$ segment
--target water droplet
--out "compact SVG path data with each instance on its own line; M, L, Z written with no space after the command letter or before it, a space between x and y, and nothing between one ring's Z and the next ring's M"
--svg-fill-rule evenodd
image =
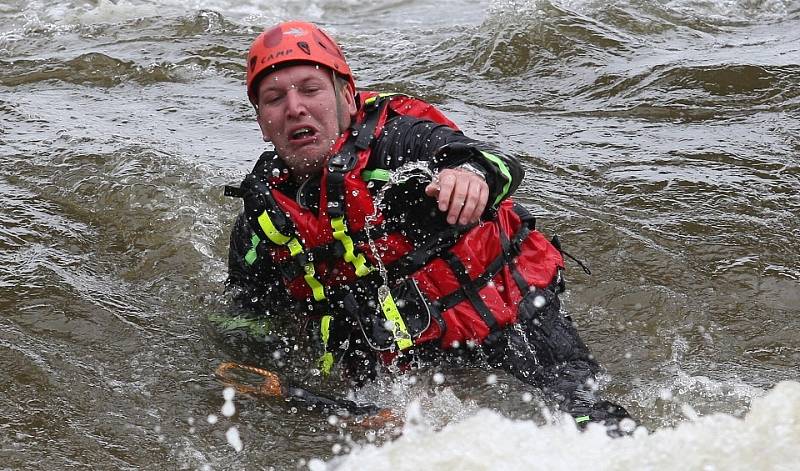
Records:
M221 409L221 413L226 417L230 417L234 415L235 413L235 407L232 401L226 401L223 405Z
M528 403L532 401L533 397L533 395L529 392L524 392L522 395L522 401Z
M243 448L243 444L242 444L238 430L235 426L231 426L226 432L226 438L229 444L233 447L235 451L240 452Z

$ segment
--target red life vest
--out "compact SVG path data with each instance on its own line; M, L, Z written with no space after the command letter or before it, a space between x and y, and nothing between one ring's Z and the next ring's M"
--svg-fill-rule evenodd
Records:
M302 207L294 198L277 190L277 185L289 177L284 171L270 178L268 199L277 207L264 209L268 220L257 219L267 236L269 263L303 269L283 270L284 281L292 297L299 300L314 300L323 304L332 301L328 293L352 285L376 263L376 255L388 269L412 253L416 247L398 231L383 234L375 240L376 254L362 236L367 220L375 211L372 192L362 175L369 161L371 141L379 137L390 113L417 117L457 129L454 123L428 103L403 95L385 96L361 92L363 104L355 120L355 130L366 130L361 133L349 131L337 141L331 158L321 177L319 214ZM563 265L561 253L540 233L533 229L533 220L524 209L507 199L498 206L495 217L468 230L448 250L416 267L410 276L430 318L426 328L416 333L413 343L419 344L438 340L444 349L468 342L480 344L490 333L515 322L520 301L533 286L543 289L552 284ZM349 260L314 257L315 251L341 243ZM377 228L384 220L379 211L369 226Z

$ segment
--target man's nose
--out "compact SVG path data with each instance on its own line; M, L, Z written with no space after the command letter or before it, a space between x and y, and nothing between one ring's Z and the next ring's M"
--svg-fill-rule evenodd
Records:
M296 89L292 88L288 92L286 96L287 108L287 115L293 117L300 116L308 113L303 99L300 93Z

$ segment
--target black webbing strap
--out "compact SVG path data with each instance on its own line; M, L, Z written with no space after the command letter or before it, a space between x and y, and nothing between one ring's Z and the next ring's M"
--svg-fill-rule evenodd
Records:
M479 290L483 288L487 283L497 275L504 265L504 256L501 254L490 263L485 272L472 281L472 284ZM455 291L438 299L437 303L443 311L453 307L465 299L467 299L465 293L460 290L455 290Z
M331 253L335 259L341 258L343 254L343 248L339 241L334 240L326 244L317 246L311 249L306 250L314 260L325 260L331 257ZM379 226L370 229L370 234L374 240L378 240L391 231L389 227ZM362 230L354 233L348 233L352 239L355 245L360 245L368 242L366 231Z
M327 190L327 211L332 219L345 215L344 177L346 173L352 170L358 162L358 152L369 148L374 138L375 130L388 100L378 100L367 112L364 122L352 129L350 135L340 151L329 159L328 163Z
M488 308L478 292L478 287L470 278L466 268L459 258L451 252L448 252L445 259L455 274L460 285L460 289L476 310L481 316L491 332L497 328L497 323L494 316Z
M504 265L508 265L511 269L515 282L524 295L530 286L518 271L512 261L520 252L521 243L527 238L531 231L530 225L534 222L532 217L523 218L523 223L515 233L513 239L509 239L501 230L501 253L487 266L485 271L471 282L477 289L481 289L500 272ZM465 294L461 290L457 290L436 300L437 305L444 311L454 306L466 298Z
M240 186L224 185L224 196L229 197L242 198L244 194Z
M519 246L517 245L512 247L512 245L505 232L501 230L500 233L500 240L506 263L510 270L513 278L523 298L529 290L530 286L518 270L514 262L514 258L519 252ZM526 229L524 232L530 233L525 226L521 226Z
M345 206L344 185L345 174L354 168L358 160L354 145L350 142L354 139L351 136L338 153L331 157L328 163L327 188L327 211L331 218L333 219L344 215Z
M556 234L551 240L552 245L563 255L569 258L578 264L583 270L587 275L591 275L592 273L590 269L581 261L573 256L562 248L560 241Z
M392 270L392 275L397 279L403 278L415 272L424 266L433 258L439 256L447 249L453 246L460 236L466 232L465 228L454 225L449 229L427 237L421 237L411 243L416 247L388 267Z

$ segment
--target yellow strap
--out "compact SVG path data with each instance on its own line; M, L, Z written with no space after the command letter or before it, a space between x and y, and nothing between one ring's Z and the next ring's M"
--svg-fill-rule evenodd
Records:
M265 211L257 218L262 229L270 240L277 245L287 245L291 256L293 257L303 253L303 247L299 240L295 237L291 237L284 235L277 230L266 211ZM304 267L305 272L304 279L311 289L315 300L320 301L326 299L323 286L315 277L315 270L312 263L307 263Z
M379 98L383 98L396 95L402 95L399 93L387 92L389 93L381 93L375 96L369 98L364 101L365 105L369 105L376 101Z
M350 263L354 266L356 275L362 277L370 273L373 270L367 264L366 260L363 254L355 255L355 249L353 240L348 234L346 224L343 216L331 219L331 226L333 230L333 237L343 245L345 252L343 257L346 262Z
M332 315L324 315L321 319L320 329L324 353L320 357L318 361L319 368L324 375L329 375L334 362L334 358L332 353L328 351L328 343L330 335L330 323L332 319Z
M290 251L290 255L294 257L295 256L303 252L303 248L301 243L295 238L291 238L293 239L289 241L287 245Z
M412 346L413 342L401 315L390 292L381 304L382 310L387 320L393 322L394 326L394 334L397 345L402 350Z
M315 271L313 263L307 263L304 267L305 273L304 278L306 282L312 290L313 296L316 301L321 301L326 299L323 286L315 277Z
M321 337L323 342L323 346L326 352L327 348L330 334L330 323L332 319L332 315L324 315L321 319L321 324L320 328L321 330Z
M277 230L266 211L263 211L261 215L257 219L263 231L272 242L278 245L284 245L292 239L288 236L284 235Z
M321 372L325 375L329 375L331 371L333 366L334 360L333 354L330 352L325 352L318 360L318 366Z

